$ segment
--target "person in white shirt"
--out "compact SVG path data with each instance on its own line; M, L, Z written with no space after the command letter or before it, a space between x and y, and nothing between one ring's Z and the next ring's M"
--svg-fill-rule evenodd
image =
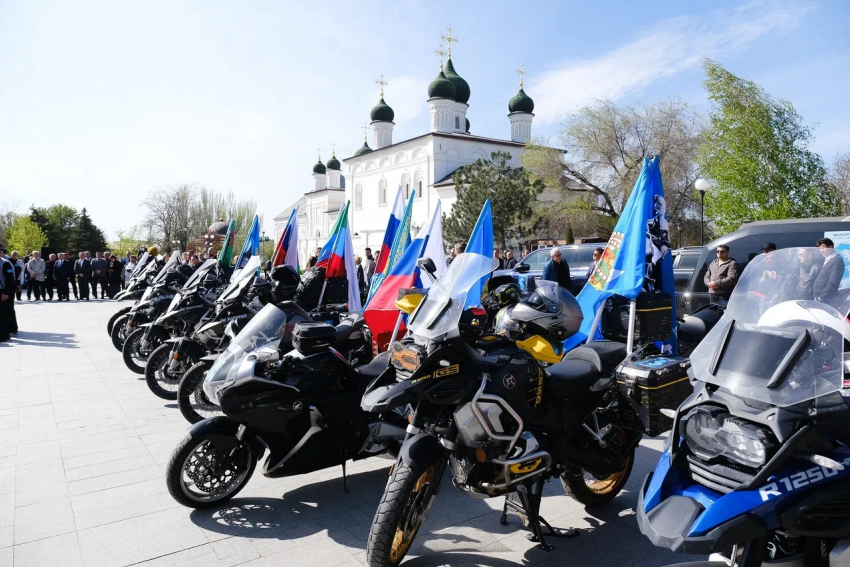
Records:
M127 288L126 287L129 283L131 276L137 265L137 261L136 256L131 256L129 261L125 264L122 276L123 287Z

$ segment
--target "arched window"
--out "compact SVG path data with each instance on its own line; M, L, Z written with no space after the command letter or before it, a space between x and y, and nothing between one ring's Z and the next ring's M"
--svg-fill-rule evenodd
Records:
M379 206L385 206L387 201L387 185L385 179L381 179L379 182L378 198L378 202Z
M458 130L460 129L460 118L456 116L455 119L455 129Z
M410 178L408 173L404 173L401 178L401 185L403 189L403 192L405 200L409 199L410 195Z
M356 186L354 194L354 199L355 209L362 209L362 186L359 182Z
M416 198L421 198L423 195L422 186L421 171L417 170L414 174L414 180L413 185L415 192Z

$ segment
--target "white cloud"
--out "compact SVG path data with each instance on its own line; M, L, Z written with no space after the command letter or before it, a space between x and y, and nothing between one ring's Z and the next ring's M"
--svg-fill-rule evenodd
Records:
M564 114L601 99L617 100L630 93L643 88L658 79L670 76L699 66L703 57L717 58L742 50L759 38L770 33L793 29L810 9L776 3L755 2L732 10L718 11L698 16L685 16L662 21L627 44L596 58L574 61L565 61L558 66L529 81L528 93L534 93L536 116L541 123L558 121Z

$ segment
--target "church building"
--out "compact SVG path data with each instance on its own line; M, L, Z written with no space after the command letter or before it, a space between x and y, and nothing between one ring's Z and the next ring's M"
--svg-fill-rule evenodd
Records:
M365 246L379 251L398 187L402 188L406 198L414 194L412 223L413 235L428 221L438 201L442 201L442 212L450 216L456 197L453 175L457 170L480 159L489 159L492 151L503 151L511 154L510 166L519 168L526 143L531 137L534 102L524 91L522 77L524 70L520 67L519 91L508 103L506 130L510 129L510 139L495 139L472 134L467 114L471 92L469 84L456 71L451 56L451 43L456 41L450 30L443 38L449 44L448 59L443 67L441 48L437 53L441 56L439 75L428 86L427 97L430 113L430 127L427 133L402 141L393 141L394 111L384 99L383 77L376 82L381 86L380 99L371 111L372 146L365 138L362 146L349 157L343 159L345 176L335 152L325 165L320 161L313 166L314 188L274 218L276 239L281 234L294 206L299 206L299 257L302 264L324 244L345 201L350 201L350 228L356 253L362 255Z

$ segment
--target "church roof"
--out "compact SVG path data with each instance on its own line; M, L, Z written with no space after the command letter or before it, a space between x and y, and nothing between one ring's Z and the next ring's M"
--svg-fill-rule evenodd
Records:
M445 98L454 100L456 95L456 88L454 83L448 79L442 69L435 80L431 82L428 88L428 94L430 99L437 98Z
M334 152L331 159L327 161L326 167L327 165L327 169L340 171L341 165L339 161L335 156L335 152Z
M433 187L454 186L454 182L453 178L456 172L460 172L464 170L466 166L460 166L433 184Z
M326 169L325 165L321 162L320 158L317 163L313 166L312 172L315 174L324 174L326 173Z
M524 90L521 86L518 92L509 102L509 112L512 113L519 112L528 113L532 113L534 109L534 102L524 91Z
M371 159L375 154L381 154L387 150L394 150L404 144L431 136L459 140L477 141L513 147L526 147L524 143L507 140L472 135L467 133L456 133L428 132L428 133L395 143L373 151L367 155ZM356 154L342 160L344 162L360 157L365 157L362 155L358 156Z
M383 95L378 104L371 110L370 117L373 122L379 121L382 122L392 122L394 118L394 111L384 100Z
M445 75L454 85L456 90L455 101L466 104L469 99L471 94L469 85L455 70L451 58L449 58L446 65L445 71Z

